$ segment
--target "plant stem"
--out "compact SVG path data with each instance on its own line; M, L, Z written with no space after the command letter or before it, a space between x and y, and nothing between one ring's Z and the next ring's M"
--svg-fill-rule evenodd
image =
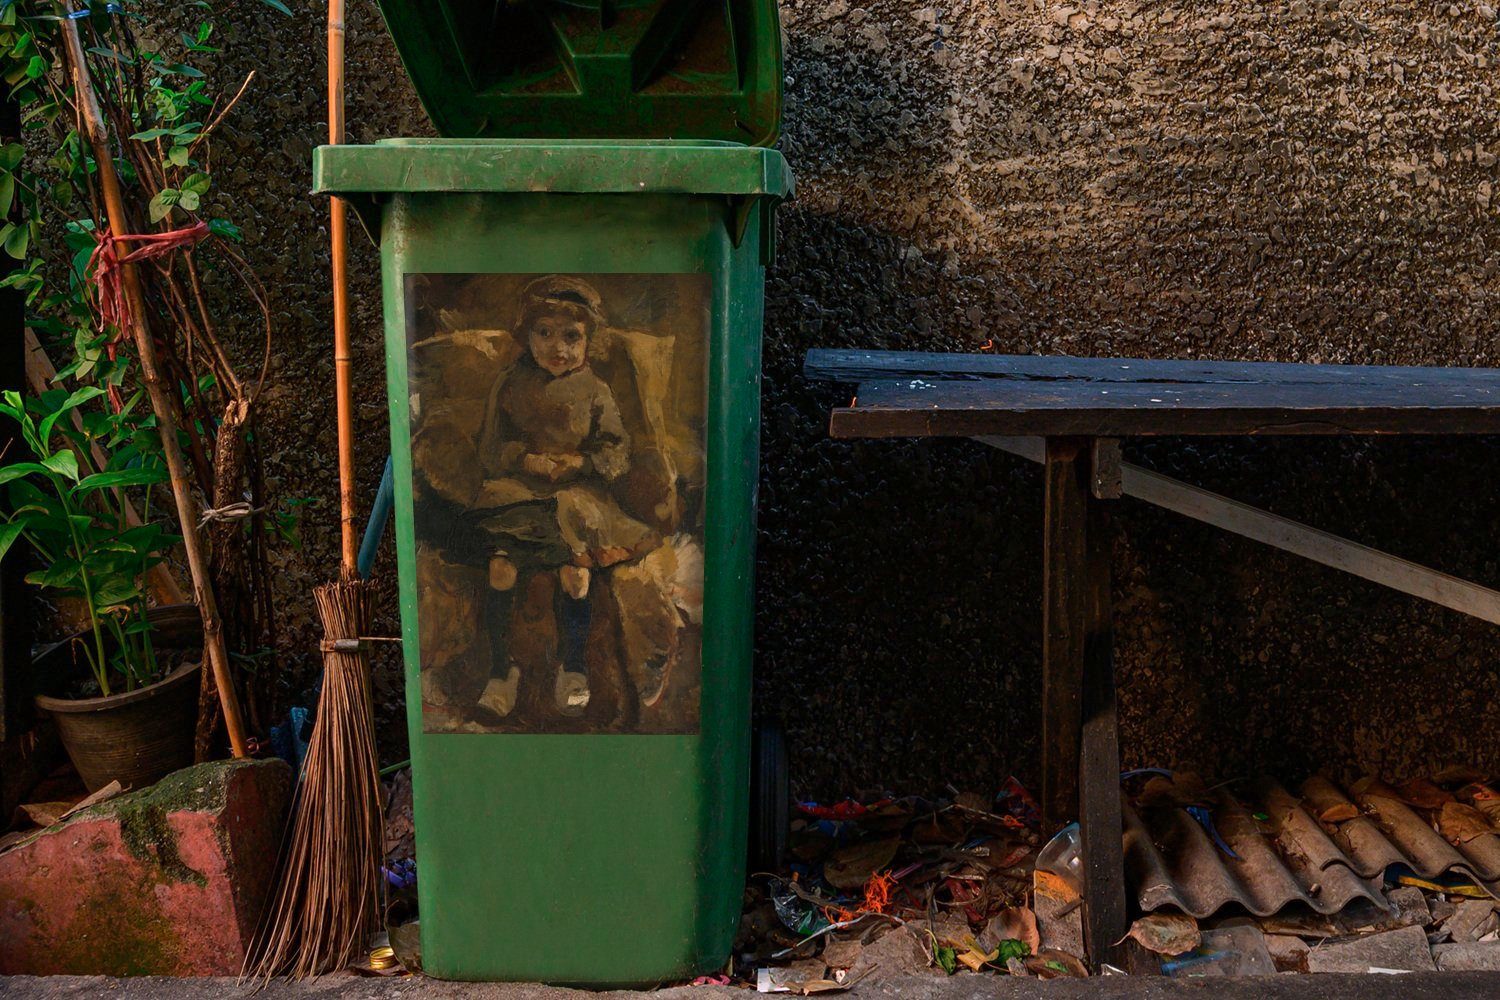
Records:
M68 500L68 492L56 474L49 477L58 495L73 543L73 551L78 554L79 574L96 646L97 660L92 665L103 695L110 695L108 679L108 661L104 651L103 633L88 571L83 559L84 551L83 543L73 522L73 509Z

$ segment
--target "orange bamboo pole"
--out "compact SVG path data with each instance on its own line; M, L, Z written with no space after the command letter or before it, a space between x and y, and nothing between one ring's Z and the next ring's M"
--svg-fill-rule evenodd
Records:
M195 597L203 624L205 655L214 674L234 757L246 757L247 749L243 723L232 679L209 572L198 531L198 517L189 488L189 471L179 443L177 426L171 403L161 378L154 340L149 330L145 300L135 265L122 263L122 283L131 316L132 333L139 357L142 375L157 421ZM117 257L124 257L130 250L121 238L130 232L107 129L92 86L76 22L66 17L61 23L77 101L93 153ZM64 13L73 13L72 0L63 0Z
M352 378L352 356L350 344L347 266L347 228L346 205L335 196L330 201L331 266L333 290L334 354L338 451L341 541L341 576L345 581L357 578L357 538L355 518L355 483ZM343 0L329 0L327 29L328 67L328 109L329 143L336 146L345 142L344 95L344 27L345 5Z

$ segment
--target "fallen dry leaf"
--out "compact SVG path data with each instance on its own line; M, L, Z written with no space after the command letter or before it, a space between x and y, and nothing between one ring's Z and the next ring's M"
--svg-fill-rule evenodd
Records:
M886 838L861 842L834 851L825 863L824 876L829 883L840 889L853 890L863 889L873 874L891 863L899 846L899 838Z
M1356 818L1359 814L1359 810L1354 804L1345 802L1331 804L1318 814L1318 819L1324 823L1341 823Z
M829 979L817 979L801 983L800 992L804 995L812 995L821 993L836 992L848 989L848 985Z
M1437 770L1432 776L1432 780L1439 785L1461 785L1484 782L1490 776L1466 764L1449 764Z
M1404 783L1398 789L1404 802L1419 809L1432 810L1441 809L1445 804L1454 801L1454 796L1426 778L1415 778Z
M38 826L48 827L60 822L84 809L122 794L123 788L118 780L114 780L80 800L72 801L54 801L22 804L17 807L19 813Z
M1370 797L1380 797L1404 803L1404 798L1401 793L1379 778L1374 776L1364 776L1349 787L1349 791L1357 798Z
M1442 806L1438 818L1438 828L1443 837L1456 846L1460 846L1482 836L1488 835L1494 832L1488 817L1477 808L1454 801L1449 801Z
M1010 907L993 916L979 935L978 943L981 948L992 952L1005 940L1013 939L1022 942L1033 956L1040 950L1040 937L1034 911L1028 907Z
M1196 920L1190 916L1173 913L1152 913L1137 919L1132 925L1126 937L1135 940L1151 952L1172 956L1180 955L1196 948L1201 944L1201 936Z
M1321 776L1314 776L1305 783L1302 789L1304 806L1324 824L1334 824L1352 819L1359 815L1357 807L1352 803L1327 779Z
M1067 977L1078 978L1088 978L1088 969L1079 958L1067 952L1056 950L1046 950L1025 960L1026 969L1043 979Z
M85 809L111 799L124 793L124 788L118 780L113 780L78 802L61 815L60 819L65 819Z
M1495 830L1500 833L1500 793L1485 784L1476 782L1459 789L1457 794L1458 798L1468 802L1485 815Z
M31 823L40 827L48 827L58 822L61 818L74 804L70 801L57 801L53 802L23 803L18 808L18 812L24 816Z

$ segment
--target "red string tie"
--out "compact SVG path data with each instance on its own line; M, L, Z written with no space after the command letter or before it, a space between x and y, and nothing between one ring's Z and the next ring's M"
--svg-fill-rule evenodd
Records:
M191 248L210 234L209 226L201 220L185 228L158 233L115 236L110 232L96 233L97 244L88 262L87 272L94 277L90 289L99 317L99 331L104 332L113 326L114 333L105 346L110 359L115 360L117 344L123 339L131 319L122 279L124 265L164 256L175 250ZM117 411L122 406L117 387L109 386L109 393ZM120 243L134 244L133 249L121 254L118 247Z

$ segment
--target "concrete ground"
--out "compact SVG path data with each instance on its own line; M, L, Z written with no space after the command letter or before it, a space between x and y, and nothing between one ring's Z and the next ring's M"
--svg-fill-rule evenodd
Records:
M1113 1000L1399 1000L1490 1000L1500 996L1500 974L1467 972L1396 975L1286 975L1232 979L1216 978L1182 981L1153 977L1106 977L1094 979L1042 981L960 975L949 980L926 977L888 980L859 985L844 995L857 1000ZM0 996L61 1000L102 997L112 1000L212 1000L254 996L259 1000L388 1000L584 1000L592 996L617 1000L645 1000L646 992L621 991L597 994L533 984L455 983L417 977L383 979L338 976L296 984L276 982L258 991L229 979L204 979L64 977L0 977ZM722 987L674 987L649 993L651 1000L745 1000L749 991Z

